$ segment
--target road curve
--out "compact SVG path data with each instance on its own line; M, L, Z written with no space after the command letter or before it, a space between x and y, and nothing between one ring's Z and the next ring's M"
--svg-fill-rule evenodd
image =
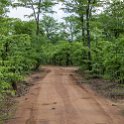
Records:
M118 112L116 107L111 105L112 104L103 98L101 98L94 93L91 89L85 86L79 87L76 83L72 76L72 73L74 73L75 68L68 67L44 67L45 69L49 69L50 71L43 79L36 82L36 85L34 85L26 96L21 98L19 105L14 118L10 120L7 124L124 124L124 118L121 117Z

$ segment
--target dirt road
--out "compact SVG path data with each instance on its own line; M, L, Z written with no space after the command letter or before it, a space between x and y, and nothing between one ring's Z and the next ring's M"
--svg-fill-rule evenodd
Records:
M46 69L50 69L50 71L44 78L44 79L37 81L35 85L31 88L29 92L25 97L21 98L16 115L16 117L10 120L7 124L124 124L124 117L120 116L117 109L116 106L112 106L111 104L112 103L107 100L96 95L96 93L91 90L91 89L84 85L81 87L77 85L75 80L73 79L72 74L74 72L75 68L53 67L45 67Z

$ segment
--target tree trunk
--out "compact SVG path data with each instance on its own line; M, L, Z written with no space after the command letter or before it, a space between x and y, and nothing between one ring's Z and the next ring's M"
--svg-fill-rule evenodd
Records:
M16 91L17 91L17 84L14 82L13 81L12 86L13 90Z
M88 0L86 12L86 18L87 24L86 22L87 30L87 45L89 49L88 52L88 69L91 70L92 70L91 61L91 53L90 49L91 47L91 43L90 30L90 21L89 23L90 19L89 17L90 15L90 0Z
M39 35L40 30L39 26L40 16L41 10L40 12L41 0L39 0L38 5L37 20L36 24L37 22L37 26L36 35Z
M39 21L37 19L36 24L36 35L39 35L40 30L39 25Z
M81 16L82 28L81 26L82 34L82 40L84 44L85 45L86 45L85 40L85 34L84 21L84 14L81 15Z
M36 13L33 0L31 0L32 4L32 9L33 11L36 24L36 35L39 35L40 31L39 25L40 17L40 9L41 1L43 0L39 0L38 5L38 9L37 13Z

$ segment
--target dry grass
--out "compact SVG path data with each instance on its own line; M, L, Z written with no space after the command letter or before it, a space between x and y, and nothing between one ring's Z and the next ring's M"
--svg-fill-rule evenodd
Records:
M81 75L82 79L82 82L88 83L90 86L100 94L104 96L113 100L119 100L124 99L124 84L121 84L107 80L104 79L99 77L95 77L91 75L88 73L80 71L77 72Z
M1 96L0 99L0 124L4 123L2 122L6 120L7 120L12 117L16 109L16 102L12 97L5 95L3 96L5 97Z

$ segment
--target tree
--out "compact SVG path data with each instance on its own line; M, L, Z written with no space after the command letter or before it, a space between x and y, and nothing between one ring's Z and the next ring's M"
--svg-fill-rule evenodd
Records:
M45 15L44 17L43 15L43 18L40 22L40 30L43 30L44 33L48 39L54 42L56 42L57 39L55 39L59 36L57 36L59 33L59 22L58 24L57 19L56 21L53 17Z
M64 10L70 13L74 13L74 14L78 15L78 18L76 18L80 20L80 23L79 23L81 27L80 30L81 28L82 34L82 39L84 43L85 35L85 16L86 10L85 12L86 6L84 3L85 3L85 0L84 1L80 0L71 0L67 1L69 0L63 0L65 1L61 0L59 1L62 1L64 5L66 7L62 9L64 9Z
M7 18L7 12L9 11L8 7L10 6L11 2L10 0L1 0L0 3L0 35L3 35L8 33L8 28L9 30L8 26L9 27L8 23L10 19Z
M89 70L92 70L91 63L91 41L90 28L90 21L89 23L90 19L90 11L91 7L90 9L91 0L87 0L87 4L86 15L86 20L87 34L87 45L89 49L88 54L88 62L89 60L88 65Z
M73 0L75 1L71 0L72 1L65 0L64 3L64 4L66 7L65 9L69 12L77 14L79 18L81 23L82 35L82 39L84 44L88 46L89 50L88 55L89 67L89 71L91 67L90 66L91 60L90 45L90 24L89 26L90 21L91 7L92 9L91 4L91 0L83 0L85 1L79 0ZM85 41L86 37L85 33L85 29L86 29L87 35L87 45Z
M52 13L53 11L52 10L52 6L55 5L54 0L53 1L49 0L18 0L18 3L15 3L12 5L16 7L20 6L31 9L32 11L33 12L29 15L25 15L29 17L29 18L34 17L36 25L36 35L39 35L40 31L39 24L40 20L40 16L42 13L42 15L46 13L50 13L48 12Z
M68 38L69 35L66 29L67 27L65 23L66 22L63 22L59 23L59 33L58 34L59 40L64 41L70 40Z
M14 20L13 21L12 25L13 29L13 33L11 34L17 34L15 35L22 34L27 34L31 36L35 34L36 27L35 26L34 21L21 21L20 19L16 19Z
M74 15L70 15L72 16L64 17L65 22L66 30L69 36L68 39L71 41L73 41L77 39L80 35L80 29L78 24L79 22L76 16Z
M123 2L119 0L115 1L113 1L106 9L104 15L102 19L107 22L105 23L101 23L103 24L104 32L107 33L108 37L113 37L113 35L116 39L117 38L122 34L124 33L124 23L123 25L124 21L124 10L123 12L124 6L124 2Z
M0 3L0 17L2 17L6 15L6 13L10 10L7 8L11 3L11 1L9 0L1 0Z

